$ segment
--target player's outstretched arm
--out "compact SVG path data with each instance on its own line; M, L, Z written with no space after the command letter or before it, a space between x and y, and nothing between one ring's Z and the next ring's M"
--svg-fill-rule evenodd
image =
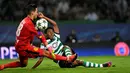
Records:
M38 31L38 35L37 36L43 44L47 47L49 52L53 54L53 50L51 46L48 45L48 42L47 42L45 37L41 31Z
M54 32L59 33L59 29L57 23L53 20L45 16L41 13L39 13L39 15L40 17L45 19L50 22L53 27L54 31Z
M40 40L48 49L48 50L51 54L54 59L55 57L55 55L54 55L52 47L49 45L48 46L48 42L47 42L45 37L41 31L38 31L37 36Z

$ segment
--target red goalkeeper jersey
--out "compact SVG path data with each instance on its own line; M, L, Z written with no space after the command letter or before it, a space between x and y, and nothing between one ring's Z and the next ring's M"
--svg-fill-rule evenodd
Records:
M20 48L20 49L18 50L25 50L28 48L21 48L19 47L21 46L25 46L30 45L34 38L34 36L38 35L38 33L36 29L35 30L35 26L31 19L32 18L27 17L23 19L20 23L20 24L17 29L16 34L16 40L15 45L17 48L15 49Z

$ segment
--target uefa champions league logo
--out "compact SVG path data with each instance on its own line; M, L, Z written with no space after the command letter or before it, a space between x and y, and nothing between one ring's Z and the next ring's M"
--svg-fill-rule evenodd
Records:
M124 42L120 42L116 44L114 50L116 56L128 56L129 54L129 46Z

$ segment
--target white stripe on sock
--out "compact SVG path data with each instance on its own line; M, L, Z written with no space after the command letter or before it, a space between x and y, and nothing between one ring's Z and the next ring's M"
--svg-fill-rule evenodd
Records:
M89 66L89 62L87 62L86 64L87 68Z
M95 64L95 67L98 67L98 64Z
M100 64L100 67L103 67L103 64Z
M91 63L91 67L95 66L93 65L95 64Z

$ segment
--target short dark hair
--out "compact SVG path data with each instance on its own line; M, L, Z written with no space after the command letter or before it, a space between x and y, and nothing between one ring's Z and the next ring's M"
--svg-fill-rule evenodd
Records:
M50 29L54 30L53 31L55 30L51 27L47 27L49 28L45 29L44 33L47 34L47 31Z
M37 5L35 4L28 4L24 9L26 15L30 14L32 12L30 11L35 11L37 7Z

